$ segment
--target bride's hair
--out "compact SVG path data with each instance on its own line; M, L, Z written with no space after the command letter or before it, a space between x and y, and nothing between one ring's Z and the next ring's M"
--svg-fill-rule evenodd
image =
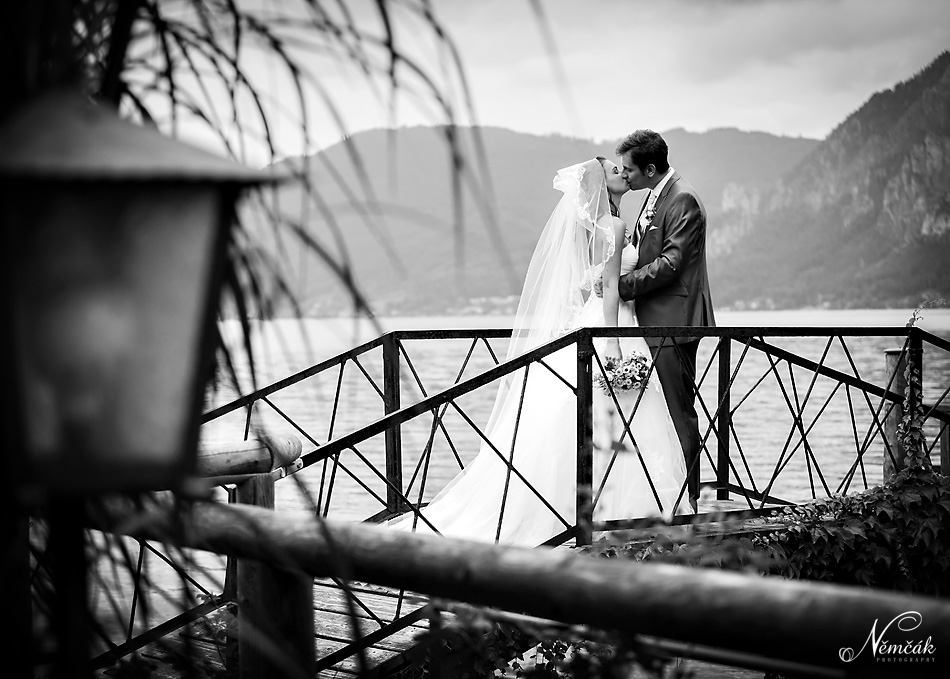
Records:
M637 130L626 137L616 148L616 154L620 156L631 151L633 163L642 171L650 164L654 165L658 173L663 174L669 169L667 144L661 135L652 130L646 129Z
M608 201L611 215L615 217L620 217L620 212L619 208L614 201L613 197L608 190ZM596 156L595 158L600 164L605 174L605 181L607 178L607 173L604 164L606 157L600 156Z

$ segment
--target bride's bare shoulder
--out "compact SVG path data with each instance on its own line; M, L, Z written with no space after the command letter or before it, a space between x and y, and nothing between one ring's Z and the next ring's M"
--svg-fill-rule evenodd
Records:
M625 237L626 231L626 224L621 218L610 215L605 215L598 220L598 224L603 231L610 231L614 237L614 241L618 242Z

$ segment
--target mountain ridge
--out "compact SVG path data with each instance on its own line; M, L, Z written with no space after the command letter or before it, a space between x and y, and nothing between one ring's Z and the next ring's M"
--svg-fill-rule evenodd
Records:
M441 313L462 311L510 311L516 301L524 271L538 237L559 196L551 184L556 170L598 155L613 157L617 141L599 142L556 135L532 135L494 127L479 128L490 178L494 212L502 241L492 240L490 225L470 184L485 184L483 168L472 168L473 181L465 183L461 212L464 220L464 267L457 268L449 152L442 139L443 128L414 126L392 130L372 130L355 134L348 140L309 158L289 159L283 164L292 167L307 163L324 202L336 210L338 237L324 239L329 252L338 259L344 256L338 242L345 243L355 280L380 313ZM702 133L676 129L663 132L671 148L671 161L703 195L712 220L723 211L723 196L728 196L738 180L744 186L759 186L779 177L819 143L815 140L741 131L734 128L719 128ZM354 187L363 183L349 156L351 147L359 153L372 180L372 194L380 207L378 230L384 230L407 271L402 276L381 244L348 204L333 175ZM307 315L344 313L349 307L340 285L324 273L314 273L315 267L296 266L293 286ZM469 158L478 158L470 128L454 130ZM300 187L289 186L281 191L281 204L292 206L301 203ZM638 209L644 192L625 195L621 208L625 214ZM309 225L316 233L333 228L326 221L312 215ZM499 247L504 247L512 266L503 266Z
M677 128L662 132L670 147L670 163L694 184L707 206L709 273L714 304L720 308L913 307L926 300L950 296L950 118L950 52L944 52L913 77L872 95L822 141L721 128L696 133ZM558 169L598 155L614 158L615 141L598 142L556 135L534 135L493 127L473 128L415 127L361 132L313 156L286 161L287 166L307 164L324 208L312 207L303 223L332 258L348 263L351 276L379 314L425 314L512 311L536 240L559 196L550 181ZM285 272L306 316L348 314L353 308L345 289L317 258L297 249L301 255L284 259ZM453 201L453 162L444 137L455 136L465 158L460 204ZM292 208L305 203L300 186L289 185L280 190L279 203ZM626 194L620 208L625 216L638 209L644 192ZM362 158L366 180L351 159L352 150ZM264 245L279 253L279 244Z
M798 166L769 187L744 188L710 237L710 274L718 284L715 290L726 303L762 307L819 306L842 307L915 306L928 299L950 296L950 277L945 263L950 260L950 54L944 52L913 77L875 94L843 121Z

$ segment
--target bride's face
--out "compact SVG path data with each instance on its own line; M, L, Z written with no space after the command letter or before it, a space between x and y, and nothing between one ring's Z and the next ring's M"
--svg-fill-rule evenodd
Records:
M609 160L605 159L602 163L606 174L606 179L608 191L615 195L621 195L629 190L629 186L622 176L620 168L615 164Z

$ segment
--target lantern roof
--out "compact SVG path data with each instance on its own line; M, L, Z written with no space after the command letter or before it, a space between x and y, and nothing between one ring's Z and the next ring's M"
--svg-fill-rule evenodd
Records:
M0 127L0 176L65 181L166 181L252 185L279 181L287 178L274 171L256 170L163 135L156 129L136 124L121 118L116 111L104 105L97 104L73 91L58 91L39 97L17 111Z

